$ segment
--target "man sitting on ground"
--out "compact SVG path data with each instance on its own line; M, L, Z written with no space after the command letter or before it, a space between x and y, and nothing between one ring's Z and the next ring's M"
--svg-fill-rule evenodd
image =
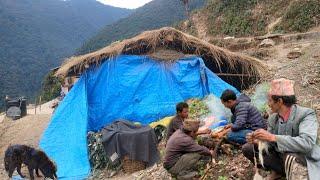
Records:
M167 129L167 137L166 135L167 141L170 137L176 130L181 129L182 125L183 125L184 119L188 118L189 108L188 104L184 102L181 102L176 105L176 111L177 113L175 117L171 120ZM196 133L196 137L197 135L206 134L210 134L211 132L211 130L209 129L205 129L200 131L200 130Z
M174 132L182 127L184 119L188 118L189 108L188 104L184 102L181 102L176 105L176 115L171 121L168 127L167 132L167 141Z
M207 148L203 146L198 145L195 141L196 133L199 127L200 121L187 119L183 122L183 127L174 132L174 133L168 140L165 152L164 164L163 165L173 177L177 177L178 179L183 178L191 178L197 175L197 171L200 163L205 164L209 162L214 151L211 151Z
M248 134L247 137L248 143L243 146L242 150L245 157L254 162L254 154L259 154L253 151L258 151L257 140L267 142L269 153L263 153L263 165L267 170L271 170L272 172L268 179L271 180L277 179L282 176L286 176L288 180L303 179L316 180L320 178L320 148L315 141L317 140L318 122L314 110L296 105L296 98L294 94L294 81L281 78L271 82L271 88L268 95L268 104L273 114L268 118L268 131L260 129Z
M245 144L246 142L246 134L260 128L266 129L267 126L265 121L256 107L251 104L250 101L251 101L249 97L243 94L241 94L237 99L235 92L231 90L225 90L222 94L220 98L222 103L226 107L230 109L233 115L231 120L232 124L227 125L227 129L230 126L231 130L227 135L227 140L232 143Z

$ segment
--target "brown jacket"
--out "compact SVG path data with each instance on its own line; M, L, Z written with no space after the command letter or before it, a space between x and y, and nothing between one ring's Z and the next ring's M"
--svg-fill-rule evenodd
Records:
M180 129L176 131L175 132L169 139L166 146L164 162L164 168L169 169L174 166L174 165L179 159L183 154L190 153L198 153L204 155L211 155L210 150L207 148L203 146L198 145L193 138L186 134Z

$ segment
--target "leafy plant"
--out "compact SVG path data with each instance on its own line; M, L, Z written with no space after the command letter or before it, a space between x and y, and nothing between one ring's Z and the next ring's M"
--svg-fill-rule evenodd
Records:
M102 143L102 134L99 132L95 133L93 132L89 132L87 136L88 142L89 158L91 166L93 170L102 169L108 166L109 162L109 159L106 154Z
M43 83L42 84L42 92L41 90L42 101L45 102L49 101L59 96L60 95L62 79L55 77L53 72L49 72L44 79Z
M219 175L218 180L226 180L229 179L225 176L220 176Z
M190 98L187 102L189 106L189 117L192 118L200 118L202 116L206 115L210 113L209 109L205 103L199 99L195 98L191 99Z

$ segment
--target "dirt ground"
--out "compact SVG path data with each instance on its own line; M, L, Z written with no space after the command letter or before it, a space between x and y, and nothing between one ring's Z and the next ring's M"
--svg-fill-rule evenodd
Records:
M283 77L291 79L296 82L295 86L299 104L316 109L319 122L320 120L320 36L299 38L295 40L284 40L277 42L275 46L264 48L251 48L240 52L255 56L258 54L261 60L268 65L270 72L264 79L266 81L277 78ZM3 164L3 158L4 152L8 145L17 143L30 145L36 147L43 132L47 126L51 116L51 111L48 104L47 104L36 110L37 114L34 114L34 109L30 109L27 116L19 120L13 121L8 119L4 119L0 114L0 179L5 179L7 175L4 171ZM207 179L252 179L253 173L251 164L243 157L239 151L235 150L230 156L221 155L216 163L210 170ZM131 175L127 175L122 172L118 173L113 179L172 179L162 167L160 164L146 170L135 173ZM294 59L288 59L287 54L296 48L301 51L302 55ZM103 172L94 179L105 179L109 176Z

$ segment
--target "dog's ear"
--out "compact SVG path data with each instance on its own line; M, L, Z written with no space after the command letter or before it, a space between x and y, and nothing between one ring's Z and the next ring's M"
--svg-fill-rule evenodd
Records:
M55 179L58 179L56 172L53 174L53 175Z

